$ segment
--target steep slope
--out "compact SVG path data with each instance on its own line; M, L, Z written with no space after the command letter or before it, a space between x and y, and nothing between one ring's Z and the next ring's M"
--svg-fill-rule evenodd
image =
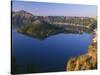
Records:
M90 70L97 69L97 36L94 37L93 38L93 42L92 43L88 48L88 52L84 54L77 57L74 57L70 58L67 64L66 69L68 71L72 71L85 70ZM96 36L97 34L98 33L95 34ZM94 36L94 34L92 35Z
M30 36L35 37L39 39L44 39L52 35L59 33L64 32L64 30L56 26L50 24L44 21L36 20L29 25L23 28L20 28L16 30L19 32Z
M12 11L12 18L11 16L12 20L12 26L18 27L22 27L26 25L29 25L33 20L34 22L34 16L30 13L27 12L23 10L19 11L15 11L17 12Z

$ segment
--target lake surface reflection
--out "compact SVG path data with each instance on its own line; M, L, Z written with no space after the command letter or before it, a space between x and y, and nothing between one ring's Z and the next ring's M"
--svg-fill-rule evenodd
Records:
M92 40L92 36L91 35L87 33L79 34L65 33L61 33L51 36L50 36L47 38L43 40L40 40L36 38L33 38L23 34L21 34L15 31L12 31L12 57L13 55L16 61L16 68L18 73L30 73L34 72L38 73L45 72L50 72L65 71L68 59L74 56L76 56L86 53L87 51L88 46L90 45Z

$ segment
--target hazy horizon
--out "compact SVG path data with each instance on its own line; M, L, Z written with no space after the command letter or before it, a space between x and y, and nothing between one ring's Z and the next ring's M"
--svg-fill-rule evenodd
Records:
M54 3L40 2L35 2L31 1L33 2L27 1L12 1L12 11L18 11L23 10L31 13L35 15L42 16L73 16L84 17L82 16L87 17L92 17L97 16L97 6L95 5L86 5L74 4L70 4L58 3Z

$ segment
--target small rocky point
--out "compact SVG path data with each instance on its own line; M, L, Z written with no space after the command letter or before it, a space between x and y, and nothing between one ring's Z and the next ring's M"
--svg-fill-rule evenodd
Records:
M77 57L74 57L70 58L67 64L66 70L68 71L72 71L85 70L90 70L97 69L97 38L96 34L97 34L95 30L92 34L93 34L93 38L92 43L88 48L88 52L84 54Z

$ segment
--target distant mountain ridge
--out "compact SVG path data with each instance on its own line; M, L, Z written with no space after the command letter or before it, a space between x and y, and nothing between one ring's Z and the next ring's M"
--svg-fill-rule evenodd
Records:
M12 18L11 16L12 20L12 27L13 27L17 28L17 32L23 33L24 34L29 35L33 37L36 37L40 39L43 39L47 37L55 34L64 32L69 33L79 33L80 31L83 32L81 31L91 32L91 29L95 29L97 24L96 25L96 21L92 18L84 17L83 18L79 17L75 17L59 16L36 16L26 11L22 10L20 11L15 11L17 12L13 11L12 14ZM88 28L88 29L82 26L81 28L82 23L84 26L90 26L90 24L92 28ZM68 23L69 25L66 25L66 26L62 23ZM79 26L77 27L77 24L81 26L79 28ZM94 23L93 25L92 27L92 23ZM73 24L75 25L70 25L72 24ZM75 26L76 28L74 28ZM62 24L59 24L60 23Z
M72 23L77 25L78 24L82 25L80 24L88 25L92 24L94 22L95 18L85 17L81 17L73 16L75 17L69 16L37 16L30 13L26 11L22 10L18 11L12 11L12 18L11 16L12 20L12 26L21 27L28 25L29 25L34 21L39 20L40 21L44 21L50 23L70 23L68 24Z
M12 25L17 26L15 27L20 27L24 25L28 25L34 21L34 15L32 15L32 14L27 12L23 10L19 11L16 11L18 12L12 11L12 18L11 16L12 20Z

